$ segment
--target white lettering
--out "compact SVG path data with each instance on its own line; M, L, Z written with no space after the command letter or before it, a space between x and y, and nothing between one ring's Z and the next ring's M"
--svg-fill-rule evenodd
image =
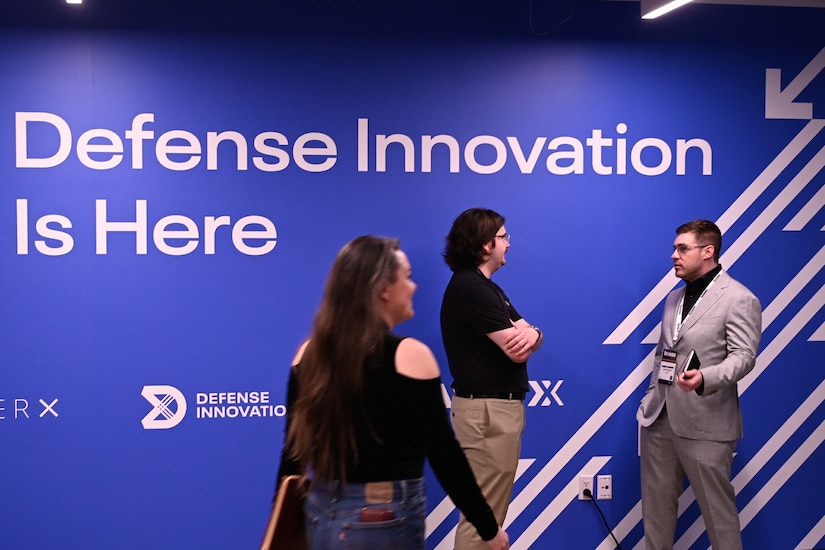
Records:
M368 172L369 168L369 132L368 130L369 126L368 119L359 117L357 127L357 146L358 156L357 163L359 172Z
M14 414L14 418L16 419L20 417L20 413L28 419L29 417L27 410L29 405L27 399L17 398L15 399Z
M173 129L160 134L155 143L154 154L159 165L171 171L187 171L198 167L205 154L207 171L218 170L219 145L228 141L235 143L234 170L243 171L248 170L249 150L247 137L238 131L206 132L204 144L195 133L180 129ZM66 161L72 151L72 131L68 123L56 114L44 112L15 112L16 168L53 168ZM133 118L130 128L123 131L123 139L114 129L92 128L81 133L76 144L76 155L82 165L95 170L109 170L121 165L126 153L123 140L130 141L131 169L139 170L145 168L144 144L155 139L155 131L146 129L145 125L156 122L154 113L140 113ZM307 172L324 172L333 168L337 161L337 145L329 135L318 132L309 132L296 137L291 153L297 167ZM266 131L253 136L254 152L259 154L252 157L253 166L264 172L278 172L288 167L292 160L289 152L280 147L289 145L289 141L281 132ZM35 133L29 130L36 122L46 126ZM50 139L49 130L57 132L57 146Z
M67 217L60 215L54 214L40 217L36 223L36 228L37 234L48 239L52 239L57 241L62 244L57 247L52 247L44 240L35 240L35 247L41 254L51 256L58 256L67 254L72 250L74 243L72 236L65 232L49 226L51 223L56 224L63 229L73 227L71 222Z
M286 408L282 405L271 405L267 404L259 405L241 405L237 404L227 405L215 405L209 404L197 407L196 412L196 418L201 419L233 418L274 417L282 417L286 415Z
M459 173L460 149L458 141L452 136L446 135L439 135L437 136L422 136L422 172L427 173L432 172L432 152L434 145L438 144L447 145L449 153L449 171L452 173Z
M653 176L660 175L669 169L672 159L672 154L666 142L657 138L645 138L633 145L631 152L631 164L637 172L643 175ZM642 160L642 153L647 148L657 149L660 153L660 159L659 164L651 166L646 166Z
M154 139L154 132L142 129L144 124L150 122L154 122L154 114L150 113L142 113L133 118L131 130L125 131L125 136L127 140L131 140L132 144L132 169L143 169L143 140Z
M400 155L401 163L395 166L407 173L415 173L419 161L421 173L432 173L434 152L446 150L447 160L442 169L457 174L463 168L479 174L500 173L508 164L514 164L522 174L533 174L542 164L550 175L582 175L588 169L597 175L626 175L629 167L638 174L654 177L672 170L678 175L686 175L688 171L687 155L697 155L702 175L712 175L713 150L709 142L700 138L666 140L655 137L645 137L628 142L628 125L622 122L615 125L615 135L608 135L603 129L595 128L583 140L574 136L538 136L521 140L514 136L477 135L462 143L450 134L412 136L402 133L370 135L369 118L359 118L357 122L357 168L360 173L373 169L380 174L390 170L390 155ZM235 146L231 170L248 171L250 155L254 167L263 172L280 172L293 165L304 172L317 173L329 171L337 164L338 149L334 140L323 132L308 132L297 136L290 147L290 139L278 131L265 131L249 138L237 130L209 131L202 137L183 129L171 129L161 133L145 127L156 122L154 113L141 113L132 118L131 127L121 132L103 128L92 128L82 132L76 143L76 155L82 165L93 170L110 170L120 166L128 154L132 169L143 170L145 163L144 146L154 140L154 156L160 166L173 171L195 170L205 160L206 170L213 171L220 169L218 155L231 141ZM56 114L44 112L15 112L16 168L53 168L65 162L72 152L72 130L67 122ZM131 142L131 146L124 146L124 139ZM249 147L250 138L253 144L252 153Z
M465 149L464 154L465 162L472 171L482 174L491 174L500 171L506 163L507 159L507 152L506 147L502 141L494 136L486 135L473 137L468 143ZM495 159L491 164L485 165L479 163L476 158L476 150L479 145L488 145L492 146L495 152Z
M269 403L270 396L270 392L266 391L261 392L257 391L249 392L222 392L196 393L196 403L199 405L211 404L209 405L226 404L264 404Z
M232 131L218 133L212 132L207 132L207 170L217 170L218 166L217 159L217 154L218 144L222 141L231 141L235 143L236 147L236 165L238 170L247 170L248 166L247 161L247 150L248 148L246 140L242 134Z
M376 135L376 153L377 157L376 164L376 172L386 172L386 154L388 146L393 143L401 145L404 151L404 172L415 172L415 146L411 138L402 134L394 134L389 136L381 135Z
M27 255L29 250L28 245L28 199L17 199L16 204L17 236L17 255Z
M677 175L686 175L686 162L687 152L692 148L698 149L702 154L702 175L712 175L712 149L710 145L706 140L700 139L693 139L689 140L679 139L677 143L676 171Z
M628 165L641 175L660 175L671 169L675 155L676 175L687 174L687 151L694 150L701 155L701 175L712 175L712 148L706 140L696 138L688 140L677 138L675 148L661 138L643 138L631 144L629 164L627 137L606 137L604 130L595 128L584 141L574 136L534 137L530 146L513 136L507 136L506 140L490 135L479 135L471 138L462 146L455 137L448 135L420 135L418 150L415 137L400 133L369 135L369 119L359 118L357 134L358 156L358 172L368 172L372 161L376 172L383 173L388 171L390 145L401 146L403 154L403 172L415 172L416 156L420 154L421 173L431 173L433 169L433 152L438 144L446 146L449 156L448 171L455 174L461 171L460 160L463 151L464 167L476 173L485 174L499 173L510 161L511 154L521 174L533 174L544 152L546 156L544 165L548 173L554 175L584 174L587 168L598 175L626 174ZM624 136L628 130L627 123L618 123L615 129L618 136ZM648 148L659 152L655 164L651 163ZM482 150L492 147L492 155Z
M592 162L594 171L600 175L610 175L612 172L612 167L603 165L602 160L602 148L612 146L613 140L609 138L602 138L602 131L598 129L594 129L592 132L591 137L586 140L587 146L591 148Z
M277 241L277 232L275 227L271 220L261 216L246 216L237 221L232 230L232 241L237 250L245 254L255 256L267 254L275 248ZM256 247L245 243L246 239L263 240L262 244ZM253 225L258 225L264 228L261 230L246 229Z
M179 171L184 171L194 168L200 161L201 146L195 135L189 132L181 130L172 130L161 135L157 142L156 151L156 157L159 163L164 167L170 170ZM179 156L184 155L189 157L184 160L176 161L169 158L169 154ZM183 141L184 144L173 145L169 143L174 140Z
M627 140L624 138L618 138L616 141L617 154L616 152L616 173L620 175L626 174L626 168L627 164L626 160L627 152ZM616 126L616 130L619 135L624 135L627 131L627 125L624 123L620 123Z
M557 137L550 141L548 145L548 150L557 151L548 155L546 163L547 170L553 175L584 174L584 152L582 143L577 139L570 137ZM567 151L558 151L559 146L567 146L571 149ZM559 161L570 162L565 166L559 165Z
M71 150L71 131L67 122L59 116L50 113L40 112L15 112L16 168L49 168L57 166L67 159ZM28 122L39 122L49 124L57 130L59 139L56 152L49 157L37 158L30 158L28 152Z
M337 147L333 140L328 136L324 134L316 132L311 132L298 137L293 148L293 155L296 165L308 172L322 172L330 170L336 164ZM310 156L318 156L324 159L317 163L312 163L305 157ZM309 143L314 141L319 142L323 145L317 147L310 147Z
M266 163L263 157L253 157L253 163L255 167L262 171L271 172L282 171L289 165L290 159L289 154L279 148L268 145L268 141L273 141L279 145L288 145L287 139L283 134L275 132L264 132L255 137L254 146L256 151L265 155L275 157L278 162L272 163Z
M78 139L77 148L77 155L80 161L83 165L96 170L104 170L113 168L120 164L123 156L123 144L118 135L109 130L101 129L85 131ZM100 153L111 154L107 160L96 161L89 156L90 153ZM96 138L104 139L107 143L98 143L92 144L91 141Z
M198 229L194 221L185 216L177 215L170 215L162 218L155 224L153 232L153 240L156 247L162 252L169 255L179 256L188 254L195 250L198 244ZM166 243L166 239L182 239L188 241L180 246L173 246ZM177 230L167 229L171 225L181 225L185 228L182 230Z
M204 222L204 253L208 255L214 255L216 247L215 242L215 235L218 228L222 226L228 226L231 224L231 220L229 216L218 216L220 217L206 216Z
M158 220L152 228L152 240L157 250L166 255L179 256L190 254L198 248L203 233L204 254L212 255L216 253L216 235L218 228L231 225L231 240L235 249L245 255L258 256L270 253L277 245L277 230L275 224L268 218L256 215L242 217L233 225L229 216L205 216L202 233L196 221L184 215L167 215ZM135 233L135 253L141 255L148 254L148 208L146 199L136 200L134 221L114 221L109 219L107 199L97 199L96 204L96 254L104 255L108 254L108 239L110 233ZM70 236L61 234L55 229L42 227L38 220L38 230L42 236L64 240L64 247L51 249L53 256L56 252L67 253L73 243ZM24 204L18 203L18 249L27 252L27 243L20 243L21 220L28 220ZM62 222L66 228L72 226L66 218L55 216L42 217L43 223ZM39 251L41 245L36 243Z
M511 148L515 157L521 173L532 173L534 169L542 149L547 140L547 137L540 137L535 139L533 146L530 152L529 158L525 158L522 148L518 139L514 137L508 137L507 141Z
M108 248L108 241L107 237L109 232L135 232L136 254L143 255L147 254L148 248L147 244L148 240L147 231L147 200L137 200L135 206L135 222L110 222L107 218L107 201L99 198L96 202L96 252L99 256L107 254Z
M39 239L34 241L36 250L44 255L53 256L65 255L73 249L74 243L73 237L62 229L72 228L72 223L66 216L55 214L50 214L38 218L35 223L35 230L38 236L57 241L61 245L53 247L45 240ZM17 223L17 255L25 255L29 254L28 199L17 199L16 203Z

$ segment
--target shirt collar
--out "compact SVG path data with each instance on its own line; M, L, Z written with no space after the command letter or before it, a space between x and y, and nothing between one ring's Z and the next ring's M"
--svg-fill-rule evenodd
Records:
M716 264L718 265L694 281L686 283L686 294L692 294L701 293L710 283L722 269L721 264Z

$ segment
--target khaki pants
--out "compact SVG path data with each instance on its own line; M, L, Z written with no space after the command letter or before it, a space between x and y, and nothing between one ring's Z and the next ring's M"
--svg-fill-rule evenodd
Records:
M521 438L525 425L525 411L523 402L518 400L490 399L474 399L454 397L451 408L452 425L456 436L470 464L476 479L495 515L499 525L503 524L511 498L513 485L520 455ZM485 550L489 547L479 536L474 526L468 522L462 514L456 531L455 550Z

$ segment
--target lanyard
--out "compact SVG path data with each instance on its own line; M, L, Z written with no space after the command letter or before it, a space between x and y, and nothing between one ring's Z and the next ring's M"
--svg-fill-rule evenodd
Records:
M676 312L672 342L672 345L675 346L680 328L687 320L692 312L701 301L704 296L717 279L722 272L721 269L713 278L708 285L707 285L683 319L682 318L682 314L686 292L683 295L680 301Z

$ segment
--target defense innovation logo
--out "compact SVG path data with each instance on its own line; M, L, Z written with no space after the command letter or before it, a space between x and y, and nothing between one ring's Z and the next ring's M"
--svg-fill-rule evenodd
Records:
M140 421L145 429L169 429L179 424L185 416L187 409L187 403L185 397L177 388L167 385L148 385L143 387L141 394L154 408Z

